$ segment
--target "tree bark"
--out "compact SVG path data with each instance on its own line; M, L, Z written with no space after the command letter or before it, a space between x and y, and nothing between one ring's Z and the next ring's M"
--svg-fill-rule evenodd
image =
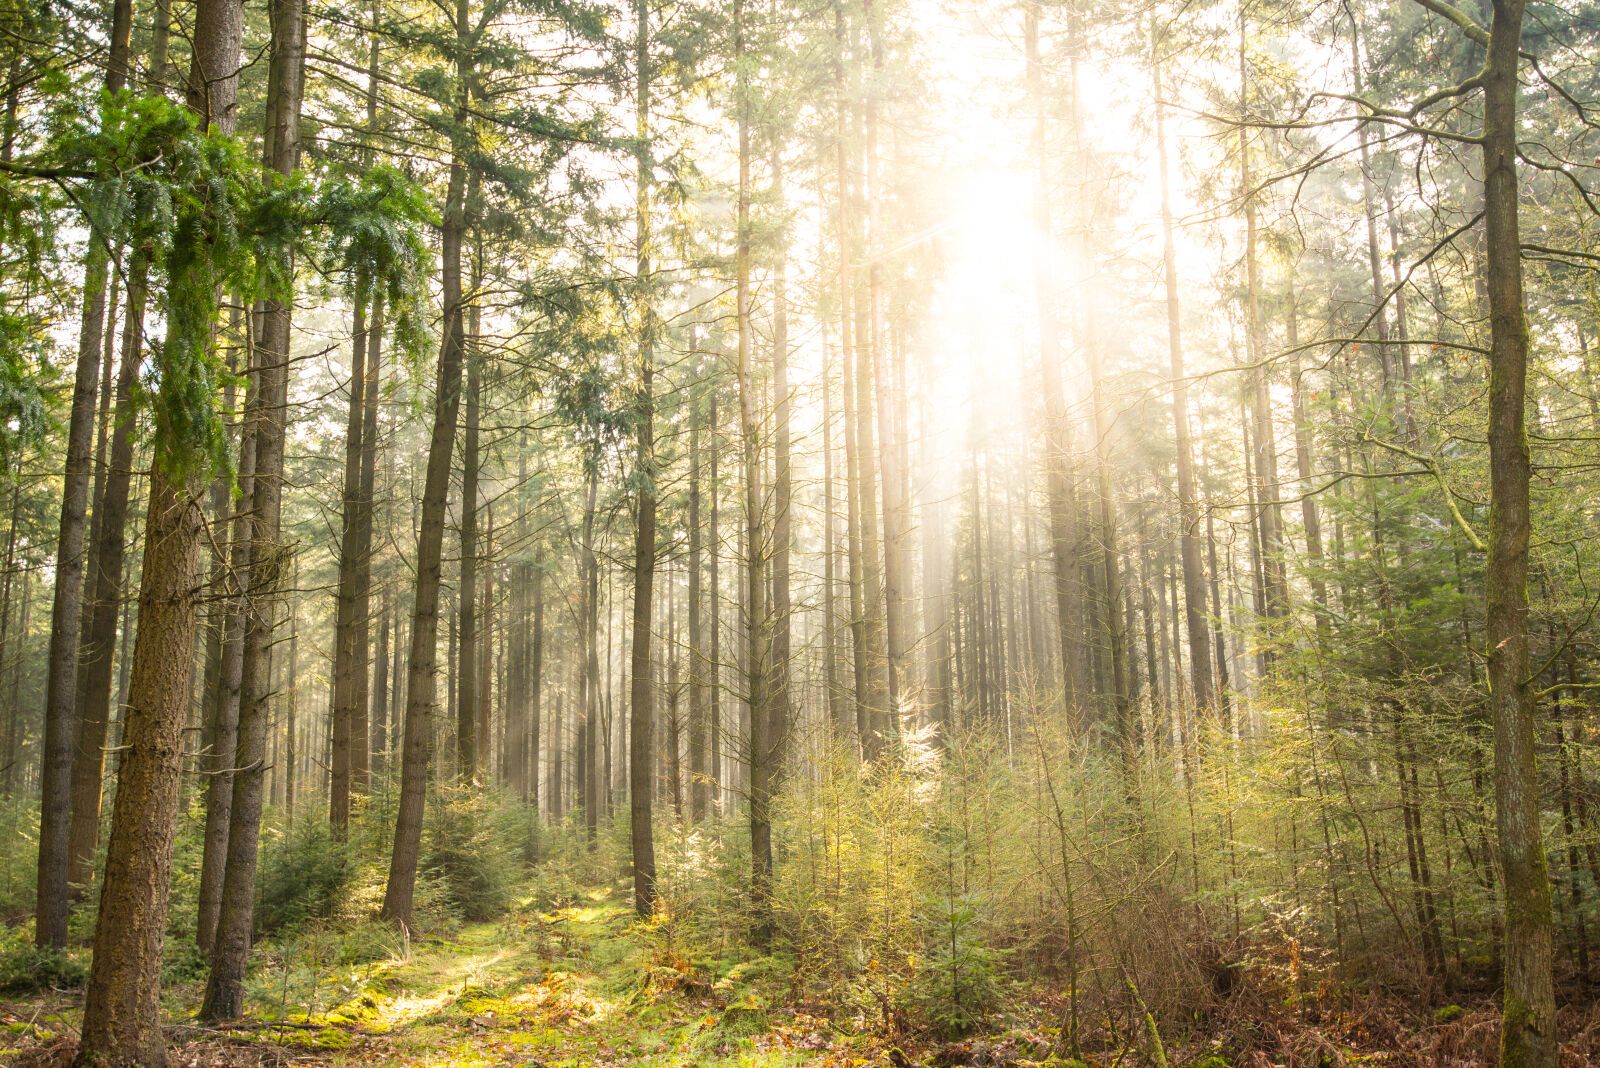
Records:
M1030 4L1026 14L1025 31L1029 90L1036 116L1032 134L1036 167L1033 210L1035 227L1044 239L1035 254L1034 271L1046 424L1045 458L1047 502L1061 658L1062 702L1070 722L1078 720L1083 657L1079 642L1082 614L1076 525L1077 507L1071 459L1072 447L1056 305L1055 281L1048 254L1048 239L1052 233L1043 76L1038 40L1038 9Z
M656 871L652 822L653 734L652 596L654 587L657 496L655 481L653 373L655 324L651 294L651 219L652 163L650 145L650 29L648 0L636 0L635 85L636 204L635 219L636 287L639 310L636 476L637 481L630 698L629 778L631 835L635 911L643 917L654 913L656 894Z
M360 486L363 446L368 332L365 294L357 297L351 336L351 370L346 434L335 618L334 662L331 683L332 751L329 818L334 838L341 840L347 837L351 808L351 739L354 702L357 698L357 674L365 672L367 655L365 644L359 640L356 591L362 507Z
M94 585L90 593L90 617L79 675L79 717L73 767L69 881L84 886L93 878L93 863L99 837L105 752L113 692L113 654L120 609L126 539L126 521L134 456L134 388L143 351L143 325L146 297L146 259L137 253L130 269L126 315L116 386L112 433L92 552Z
M256 469L251 490L249 561L242 578L247 600L236 759L226 867L210 972L199 1016L206 1020L232 1019L244 1014L244 984L253 932L256 873L273 688L271 661L288 547L280 541L291 339L291 309L287 299L269 298L262 303L262 332L255 350L257 409L253 417ZM298 164L304 37L303 0L273 0L269 9L271 36L264 161L268 169L287 180ZM292 278L291 258L285 273Z
M458 630L456 727L458 776L462 784L472 784L478 778L480 760L480 739L477 726L479 676L478 671L478 486L481 460L479 446L480 394L482 382L481 359L474 350L466 356L466 380L463 440L462 494L460 516L460 579L458 589ZM476 337L469 335L467 343L476 348Z
M769 622L767 614L760 453L752 362L753 333L751 323L751 132L749 90L744 72L744 0L734 0L734 51L739 72L735 103L738 125L738 165L736 263L736 301L738 340L737 384L739 399L745 522L745 595L746 681L750 714L748 735L749 815L752 848L751 903L754 924L753 939L759 946L770 938L770 897L771 851L767 760L768 740L767 645Z
M199 554L198 457L172 453L170 443L158 436L151 476L138 623L122 737L118 780L76 1066L107 1068L165 1065L165 1044L160 1019L159 988L184 751L182 734L189 709L199 585ZM233 128L243 30L243 8L239 0L200 0L195 11L191 81L190 107L200 115L201 125L228 135ZM215 295L207 307L185 311L213 321L217 310ZM163 375L162 391L183 389L183 383ZM204 271L203 248L184 260ZM183 292L184 286L173 284L168 292Z
M434 415L426 468L418 543L401 760L401 782L394 843L381 917L407 929L411 922L426 795L436 693L437 644L442 547L454 443L459 414L465 326L461 271L462 242L465 231L466 143L454 144L441 231L442 267L443 335L438 364ZM456 136L464 139L468 115L465 39L470 31L470 0L457 0L455 12L458 44Z
M1184 619L1190 657L1192 699L1202 714L1215 706L1209 626L1206 616L1205 574L1201 558L1200 512L1190 439L1187 380L1185 374L1173 220L1170 198L1168 158L1162 85L1162 61L1158 54L1152 57L1155 104L1155 133L1161 189L1161 213L1163 232L1163 262L1171 376L1175 451L1179 498L1180 556L1184 595Z
M92 476L91 455L94 443L97 385L104 341L107 286L111 257L108 220L98 214L108 207L98 193L91 192L83 287L83 302L63 470L63 490L55 560L55 577L47 667L41 764L41 795L34 940L40 946L62 948L68 934L71 782L86 530ZM113 5L105 89L112 96L125 87L130 51L132 0L117 0Z
M1529 655L1527 574L1531 528L1530 507L1531 453L1525 422L1529 343L1522 275L1517 158L1520 45L1526 0L1494 0L1483 79L1484 109L1482 137L1486 247L1485 269L1490 323L1488 424L1490 507L1486 573L1486 633L1490 706L1494 729L1494 778L1498 839L1504 882L1504 985L1500 1064L1506 1068L1543 1068L1557 1064L1557 1039L1552 970L1553 942L1550 889L1541 822L1536 746L1539 724Z

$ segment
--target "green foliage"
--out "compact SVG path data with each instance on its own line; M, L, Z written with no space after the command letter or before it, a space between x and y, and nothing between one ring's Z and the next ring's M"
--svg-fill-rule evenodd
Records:
M64 951L36 946L23 928L11 928L0 931L0 993L19 994L59 988L77 988L87 980L87 966L84 961Z
M1005 952L990 945L981 918L983 901L976 893L929 898L923 909L925 955L904 998L939 1032L949 1037L960 1037L977 1029L989 1014L1001 1005L1004 993L1003 972Z
M428 809L419 872L442 891L442 904L453 916L472 922L494 918L508 909L522 874L520 840L525 831L514 807L474 789L446 788Z
M309 921L329 918L342 905L351 883L352 871L346 847L333 838L327 823L308 818L286 833L263 833L262 857L258 874L256 920L262 932L293 931Z
M427 338L426 286L420 283L432 272L432 257L424 229L437 223L436 213L425 189L392 167L374 165L356 177L326 181L318 191L306 215L322 223L324 271L344 278L349 297L360 306L368 306L380 294L385 301L392 344L414 363L423 356Z

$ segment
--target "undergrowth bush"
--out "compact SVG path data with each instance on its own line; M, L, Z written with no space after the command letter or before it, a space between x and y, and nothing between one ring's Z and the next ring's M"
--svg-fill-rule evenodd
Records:
M455 916L472 923L500 916L510 905L525 873L521 860L526 829L520 812L497 796L475 790L451 788L440 790L427 812L420 869L422 876L441 892L442 904Z
M954 897L930 897L923 909L925 955L903 998L934 1030L949 1038L959 1038L976 1030L1004 1003L1006 988L1004 980L1005 950L992 946L982 924L983 901L978 895L965 894Z
M81 987L87 979L87 964L79 958L61 950L37 946L23 929L19 927L0 930L0 994L22 994L52 989Z
M351 883L352 871L346 846L333 838L329 826L321 820L305 819L291 829L263 828L261 861L258 873L256 919L261 932L272 933L297 928L309 921L329 918L339 908Z

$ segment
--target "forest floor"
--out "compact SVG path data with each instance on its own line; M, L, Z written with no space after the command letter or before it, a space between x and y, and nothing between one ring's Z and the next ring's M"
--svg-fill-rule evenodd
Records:
M697 1066L714 1068L853 1068L857 1066L1031 1068L1047 1061L1060 998L1042 991L1007 1014L1012 1029L957 1043L907 1035L885 1038L880 1022L811 1005L794 988L790 965L731 942L713 967L691 969L674 951L668 929L639 924L619 889L590 889L549 912L525 906L496 921L462 926L406 945L374 922L367 931L312 930L287 943L264 943L251 981L249 1018L232 1028L205 1028L194 1022L204 972L164 988L170 1068L315 1066L586 1068ZM1474 1067L1492 1065L1498 1030L1492 998L1427 1016L1395 1000L1368 998L1336 1012L1306 1006L1292 1013L1260 1001L1225 1024L1166 1047L1170 1065L1206 1068L1357 1065ZM76 1046L82 991L51 991L0 1002L0 1068L68 1068ZM1563 1065L1600 1064L1600 1004L1569 1004L1564 1011ZM1152 1051L1131 1017L1086 1060L1097 1067L1150 1064ZM1251 1041L1224 1040L1227 1031Z
M613 890L594 890L570 906L549 912L521 910L497 922L466 925L446 938L423 940L386 959L350 966L330 961L325 976L307 983L304 962L285 951L267 957L253 979L251 1018L235 1029L204 1028L192 1021L202 987L189 983L165 992L171 1068L208 1065L446 1066L515 1065L525 1068L580 1068L699 1066L715 1068L773 1068L894 1063L890 1045L837 1031L828 1020L783 1006L785 987L760 957L732 965L714 984L689 975L682 965L661 965L661 943L637 926L634 915ZM82 993L55 992L19 1001L0 1001L0 1065L67 1068L74 1048Z

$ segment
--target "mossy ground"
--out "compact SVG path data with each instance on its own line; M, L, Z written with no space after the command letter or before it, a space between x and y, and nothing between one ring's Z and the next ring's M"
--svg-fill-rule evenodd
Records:
M186 983L167 990L174 1063L453 1066L514 1065L551 1068L704 1066L750 1068L871 1063L879 1058L868 1040L838 1033L824 1021L777 1008L783 989L770 970L733 966L705 975L661 963L653 941L616 891L595 889L567 907L545 913L526 906L499 921L463 926L449 936L410 945L390 935L388 947L304 933L296 941L264 947L252 979L250 1015L239 1030L205 1030L191 1024L200 986ZM0 1006L7 1034L0 1038L0 1065L71 1039L80 998L56 995Z

